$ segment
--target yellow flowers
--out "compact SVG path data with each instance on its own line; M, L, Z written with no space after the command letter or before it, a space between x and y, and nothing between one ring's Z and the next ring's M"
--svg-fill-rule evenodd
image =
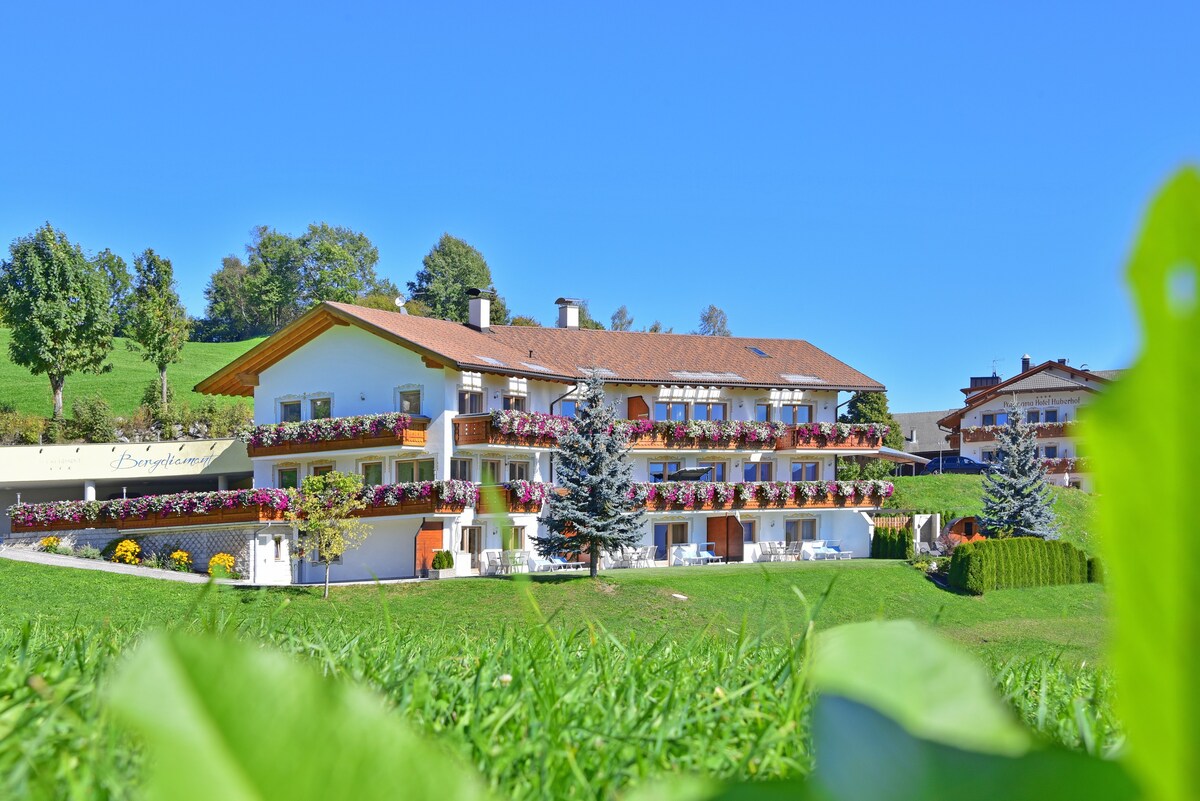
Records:
M43 551L52 553L56 553L61 543L60 537L49 535L42 538L39 542L39 548Z
M209 576L226 577L233 577L236 575L234 570L235 562L235 557L227 553L222 552L216 554L210 559L208 567Z
M124 539L116 547L113 554L112 561L127 564L139 564L141 549L136 541L129 539Z
M170 569L182 572L189 571L192 565L192 559L190 553L182 549L177 549L170 554L168 558L168 566Z

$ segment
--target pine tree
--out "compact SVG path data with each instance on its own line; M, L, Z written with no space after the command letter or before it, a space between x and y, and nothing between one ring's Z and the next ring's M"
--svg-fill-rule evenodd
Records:
M1044 463L1038 457L1037 441L1034 427L1025 421L1016 406L1012 405L1008 410L1008 423L997 431L997 468L984 476L983 512L980 516L980 524L991 536L1030 536L1057 540L1057 525Z
M645 511L630 501L628 495L633 484L632 467L627 458L628 436L613 427L618 417L614 406L606 404L602 380L593 376L586 384L582 403L579 407L574 431L560 438L555 452L557 481L566 494L552 493L548 505L548 516L540 520L550 529L547 535L538 538L535 545L540 555L546 556L562 553L589 556L591 577L597 576L601 554L622 547L631 547L639 541Z

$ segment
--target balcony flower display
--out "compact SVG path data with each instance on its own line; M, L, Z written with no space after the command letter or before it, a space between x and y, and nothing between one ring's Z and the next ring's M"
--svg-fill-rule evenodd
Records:
M869 440L882 440L890 431L890 426L874 423L833 423L823 422L802 424L796 427L796 434L797 442L821 442L826 444L844 442L856 436L862 437Z
M399 436L412 426L412 415L393 412L387 413L319 419L290 423L259 425L239 433L238 437L252 447L267 447L295 443L310 443L354 439L360 437L378 437L389 433Z
M258 489L179 493L106 501L59 501L47 503L13 505L8 511L13 523L18 526L28 526L70 523L87 525L126 519L145 519L154 514L200 515L223 509L247 507L269 508L281 511L289 509L289 496L286 490L269 488Z
M696 508L712 502L722 505L755 501L765 504L783 504L793 501L801 504L830 497L853 498L890 497L893 492L893 485L886 481L865 480L849 482L824 481L810 482L669 482L635 484L628 496L635 503L648 505L663 504L685 508Z
M552 489L551 485L545 483L533 482L526 480L515 480L504 483L503 487L510 492L512 497L521 504L541 506L545 503Z
M774 444L777 439L787 434L790 428L786 423L777 422L739 421L727 420L689 420L685 421L629 421L630 426L636 426L636 430L631 430L631 434L649 433L663 437L670 441L693 440L718 443L734 441L752 443Z
M423 481L381 485L369 487L363 490L363 499L369 507L399 506L404 500L416 500L436 498L449 505L465 507L475 506L478 500L478 487L471 482L456 480L447 481Z
M491 412L492 424L496 431L506 436L556 440L575 429L573 419L568 417L539 412L528 412L512 410L496 410Z
M1056 458L1044 459L1043 463L1048 470L1057 470L1069 472L1088 472L1090 466L1087 459L1082 457L1060 457Z
M1042 434L1048 431L1054 436L1075 436L1074 429L1077 421L1069 420L1057 422L1031 424L1036 434ZM968 436L975 434L994 436L998 432L1006 427L1006 425L981 425L961 428L961 433Z

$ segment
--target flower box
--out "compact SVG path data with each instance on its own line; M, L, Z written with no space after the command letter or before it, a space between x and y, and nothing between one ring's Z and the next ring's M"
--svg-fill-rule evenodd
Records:
M241 433L240 438L247 443L247 452L250 457L288 455L350 449L404 447L425 447L427 420L400 413L386 413L257 426Z

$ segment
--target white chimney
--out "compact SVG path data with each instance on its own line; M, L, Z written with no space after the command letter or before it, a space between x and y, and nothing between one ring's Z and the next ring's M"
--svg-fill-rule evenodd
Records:
M558 298L555 302L559 308L559 313L557 327L562 328L578 329L579 325L580 299Z
M490 326L490 299L486 293L477 289L469 289L469 326L480 331L487 331Z
M1023 354L1021 361L1021 372L1024 373L1029 371L1031 366L1031 356L1028 354Z

